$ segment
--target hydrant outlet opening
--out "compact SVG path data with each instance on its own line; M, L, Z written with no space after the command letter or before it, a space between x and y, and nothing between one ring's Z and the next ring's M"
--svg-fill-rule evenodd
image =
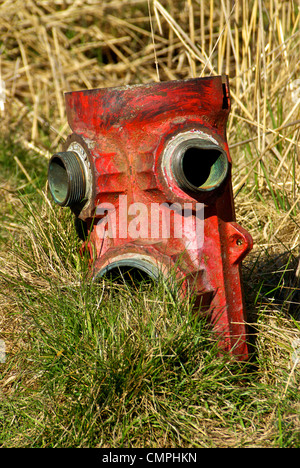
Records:
M114 282L130 284L131 285L137 285L143 283L152 284L158 281L160 275L158 269L152 264L142 259L129 258L125 259L117 260L109 264L100 271L97 276L99 278L104 277Z
M84 167L79 157L75 152L68 151L66 152L57 153L50 159L48 170L48 179L50 192L55 202L62 206L71 206L80 203L85 197L86 184Z
M97 273L95 279L104 278L115 284L126 285L132 287L136 290L144 286L152 288L162 282L163 286L172 296L177 297L179 292L178 285L175 278L175 272L171 272L164 266L155 264L147 259L143 258L143 254L136 257L131 257L115 260L104 267Z
M154 282L154 278L144 271L138 268L129 267L123 266L118 266L120 267L115 267L107 271L105 275L101 275L110 280L115 284L124 283L131 285L139 285L142 283L152 284Z
M202 144L198 141L193 143L186 141L179 147L177 152L175 152L172 167L174 175L180 187L184 190L190 190L199 192L211 191L220 186L225 179L228 172L228 161L226 153L219 147L215 145L208 145Z

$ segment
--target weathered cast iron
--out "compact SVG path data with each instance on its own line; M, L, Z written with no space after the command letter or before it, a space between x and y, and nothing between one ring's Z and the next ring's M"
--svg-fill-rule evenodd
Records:
M208 314L214 331L219 335L221 347L241 360L248 358L247 336L240 270L241 262L252 247L251 235L236 223L231 182L231 162L226 135L226 125L230 108L229 84L226 76L209 77L122 87L68 92L65 96L68 121L73 133L67 138L62 152L55 153L50 161L48 176L50 191L56 203L62 206L69 206L86 224L90 239L85 245L91 256L91 271L95 278L116 270L133 268L155 279L162 275L167 279L175 272L175 280L183 294L195 294L198 311Z

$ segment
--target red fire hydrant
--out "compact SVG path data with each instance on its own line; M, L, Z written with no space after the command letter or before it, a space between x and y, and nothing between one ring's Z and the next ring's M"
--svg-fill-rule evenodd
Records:
M161 275L166 279L173 278L183 292L195 295L198 309L209 315L213 328L220 337L221 347L241 359L247 359L248 351L240 268L241 261L253 246L251 236L235 220L231 180L231 163L226 136L226 125L230 107L229 85L226 76L211 77L131 86L70 92L65 94L68 122L73 132L66 141L62 152L53 155L49 163L48 182L53 199L61 206L69 206L81 220L86 222L89 233L89 242L86 246L90 251L93 275L96 279L110 272L133 268L156 280Z

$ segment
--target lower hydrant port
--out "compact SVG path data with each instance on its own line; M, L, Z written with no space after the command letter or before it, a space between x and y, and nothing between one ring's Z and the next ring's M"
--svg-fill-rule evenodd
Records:
M160 273L157 267L152 263L145 261L147 260L137 258L133 259L127 259L121 259L110 263L98 273L97 277L121 277L125 275L130 278L133 275L135 279L138 278L145 280L145 278L151 279L153 281L157 281L160 277Z
M49 162L48 173L49 188L53 198L56 203L62 206L72 206L81 202L85 196L86 186L85 171L81 160L76 152L71 151L55 153Z

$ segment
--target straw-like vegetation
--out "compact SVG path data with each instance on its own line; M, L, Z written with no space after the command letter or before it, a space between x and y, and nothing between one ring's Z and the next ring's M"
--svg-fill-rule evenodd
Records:
M300 5L296 0L153 0L48 0L7 0L0 2L0 80L6 84L0 91L0 338L6 347L6 361L0 364L0 445L7 447L300 447L300 302L299 298L300 168L298 161L300 149ZM137 290L123 289L107 282L92 285L86 277L86 263L78 253L80 245L70 211L57 208L47 196L46 174L49 155L58 149L68 134L63 93L72 90L221 74L230 76L232 108L228 124L228 137L233 163L233 182L237 219L252 235L255 247L243 264L245 298L255 340L255 360L242 366L217 355L216 346L204 323L193 320L189 313L190 305L173 302L161 285L143 285Z

